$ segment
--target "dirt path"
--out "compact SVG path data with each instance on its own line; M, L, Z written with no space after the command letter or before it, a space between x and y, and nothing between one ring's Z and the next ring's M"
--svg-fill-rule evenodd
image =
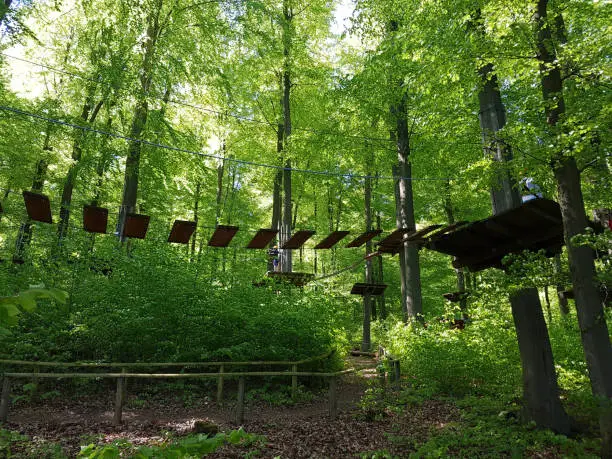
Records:
M429 429L441 426L458 415L455 410L438 402L428 402L405 413L385 412L384 406L374 415L359 408L360 401L368 386L368 382L375 374L375 361L364 357L353 357L346 363L362 370L359 375L344 376L338 387L338 418L332 421L328 415L328 402L325 390L311 401L288 406L275 406L262 402L249 402L245 408L245 421L242 426L246 432L264 435L267 441L257 457L273 457L294 458L327 457L336 458L353 457L358 453L383 449L403 455L410 450L410 441L396 439L428 436ZM106 443L123 437L136 444L146 444L162 440L165 431L178 435L189 433L195 420L208 420L218 425L222 431L239 427L233 422L236 407L231 400L222 408L206 398L190 398L190 407L185 407L185 400L173 398L157 398L153 401L131 398L124 410L124 425L117 427L112 425L112 393L101 396L90 396L64 401L55 400L43 402L34 406L16 406L11 409L8 428L42 440L60 442L70 457L76 456L80 445L90 443ZM210 457L243 457L246 451L227 446Z

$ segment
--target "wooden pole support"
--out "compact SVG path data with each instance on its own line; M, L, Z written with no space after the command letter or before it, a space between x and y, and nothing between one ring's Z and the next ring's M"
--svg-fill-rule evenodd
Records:
M331 419L336 419L337 415L337 407L338 403L337 396L337 377L332 375L329 379L329 414Z
M122 410L124 402L124 398L125 392L124 393L125 377L118 377L117 382L115 402L115 406L114 417L113 421L116 426L121 425L122 421ZM121 371L125 374L125 369Z
M400 384L401 376L400 361L401 360L397 359L393 361L393 375L394 373L393 379L395 383L395 384L399 385Z
M0 401L0 422L6 423L8 419L8 415L10 400L10 381L8 377L4 376L2 385L2 389Z
M239 377L238 388L237 406L236 417L236 423L241 424L244 420L244 411L245 389L245 376Z
M294 401L297 398L298 382L298 376L294 374L292 377L291 396ZM293 366L292 364L292 372L297 373L298 369L298 365L294 364Z
M37 401L38 400L39 390L39 380L38 375L40 372L40 367L35 367L33 371L35 375L32 379L32 391L31 396L33 401Z
M220 365L219 370L219 375L217 379L217 403L218 405L222 405L223 401L223 390L224 380L223 376L224 370L224 365Z

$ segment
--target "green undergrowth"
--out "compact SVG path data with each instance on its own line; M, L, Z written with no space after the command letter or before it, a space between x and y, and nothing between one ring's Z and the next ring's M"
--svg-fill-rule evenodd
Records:
M461 398L443 397L435 399L448 409L455 409L459 411L453 420L432 423L427 434L423 436L406 435L399 426L386 434L390 447L385 450L365 452L359 456L363 459L383 459L405 457L415 458L442 457L485 457L489 458L506 457L573 457L596 458L601 445L595 434L588 433L570 438L547 430L536 429L534 425L521 423L518 416L519 408L517 404L509 405L504 401L491 396L477 396L469 395ZM418 410L420 405L431 398L422 392L412 389L406 389L386 397L380 389L372 389L364 398L361 405L361 415L371 416L375 413L374 420L382 418L391 414L405 412L408 416L412 410Z
M198 458L214 452L225 445L237 446L244 449L244 457L250 457L257 454L258 450L266 439L262 436L248 433L240 429L209 436L204 434L197 434L180 437L170 437L152 442L146 445L136 445L125 439L119 439L107 444L91 443L81 446L80 451L76 457L83 459L106 459L125 458L138 459L157 458L161 459L170 458L183 459ZM50 459L64 459L69 457L58 443L35 441L24 435L2 429L0 429L0 456L17 459L35 457L42 457Z

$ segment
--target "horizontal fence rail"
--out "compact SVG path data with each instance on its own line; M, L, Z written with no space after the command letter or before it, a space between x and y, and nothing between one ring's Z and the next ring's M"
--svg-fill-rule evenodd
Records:
M41 378L57 379L70 378L103 379L118 379L115 398L114 423L118 425L122 423L122 411L125 399L125 383L127 379L194 379L217 378L217 403L221 405L223 401L223 390L224 378L238 378L238 388L236 418L236 423L242 423L244 419L244 406L246 377L291 377L292 398L297 397L298 377L321 377L329 379L329 415L333 420L337 415L337 377L354 372L354 369L331 372L298 371L298 366L323 360L331 356L333 351L314 357L297 361L261 361L239 362L200 362L170 363L150 362L121 363L89 362L43 362L0 359L0 364L5 365L34 367L34 372L5 371L1 373L3 378L2 389L0 400L0 422L7 422L10 403L11 379L32 378L35 382ZM217 372L179 373L129 373L127 368L168 368L173 367L198 368L214 366L220 367ZM121 372L40 372L39 367L62 368L121 368ZM225 367L246 366L278 366L291 366L291 371L225 371Z

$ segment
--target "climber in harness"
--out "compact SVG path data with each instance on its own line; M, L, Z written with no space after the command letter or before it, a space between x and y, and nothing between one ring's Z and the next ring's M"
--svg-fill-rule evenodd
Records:
M524 177L520 182L520 186L522 198L523 203L534 199L543 198L540 186L535 183L532 177Z

